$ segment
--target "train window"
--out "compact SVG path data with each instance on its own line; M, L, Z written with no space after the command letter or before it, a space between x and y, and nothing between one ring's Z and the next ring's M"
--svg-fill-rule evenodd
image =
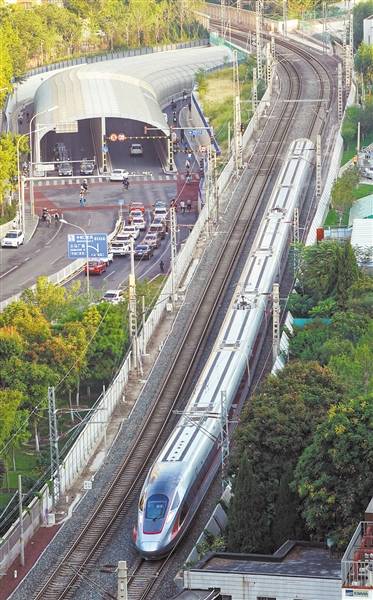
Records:
M167 510L168 500L167 496L160 494L155 494L149 497L146 506L146 511L145 518L154 520L158 519L162 519L165 515Z
M180 503L180 498L178 492L176 492L172 505L171 510L175 510Z

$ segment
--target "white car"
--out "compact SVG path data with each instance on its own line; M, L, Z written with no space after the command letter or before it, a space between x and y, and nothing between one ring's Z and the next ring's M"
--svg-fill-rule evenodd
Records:
M113 255L114 256L125 256L129 254L130 253L130 249L129 240L116 240L116 239L112 241L111 246L111 251Z
M367 168L364 170L364 174L365 178L372 179L373 179L373 168Z
M167 218L168 211L166 207L162 206L156 206L153 211L153 218L159 218L163 219L163 220Z
M122 181L124 177L127 177L128 179L129 172L124 169L113 169L110 175L110 181Z
M130 149L130 156L142 156L143 154L143 148L141 144L137 143L132 143Z
M13 247L17 248L24 243L24 234L22 230L12 230L7 232L5 236L2 240L1 245L3 247Z
M127 226L123 228L121 233L124 235L127 234L129 234L133 239L137 239L140 233L139 229L133 225L127 225Z
M122 295L122 290L107 290L102 299L104 301L114 304L118 304L123 300Z
M134 226L141 231L145 231L146 229L146 223L143 217L134 217L132 220L132 225Z

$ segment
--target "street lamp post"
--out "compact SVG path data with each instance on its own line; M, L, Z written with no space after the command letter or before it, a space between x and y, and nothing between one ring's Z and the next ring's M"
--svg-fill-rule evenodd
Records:
M21 140L29 136L36 131L32 131L29 133L24 134L18 137L16 146L17 162L17 168L18 190L19 209L20 217L20 227L25 234L25 210L24 187L24 175L21 176L20 161L20 144Z
M88 235L85 230L81 227L62 218L59 219L60 223L66 224L76 228L83 232L84 236L85 236L86 254L86 275L87 291L87 295L89 299L90 291L89 270L89 254L88 247L89 249L88 240Z
M32 116L29 123L30 148L30 197L31 213L34 214L34 196L33 175L33 154L32 133L35 133L31 129L33 120L40 115L45 113L54 111L58 108L58 104L54 106L49 108L45 110L39 112Z

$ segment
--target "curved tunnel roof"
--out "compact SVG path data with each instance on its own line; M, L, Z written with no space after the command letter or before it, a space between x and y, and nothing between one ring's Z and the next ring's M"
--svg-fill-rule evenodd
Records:
M57 126L63 127L82 119L102 117L114 117L142 121L158 128L168 135L169 130L162 113L162 108L183 89L190 90L193 85L196 72L201 69L208 70L218 67L231 60L231 53L228 48L220 46L192 48L110 60L76 66L60 71L40 85L35 96L35 114L44 111L53 106L58 107L51 112L46 112L38 117L38 124L44 128L41 137Z

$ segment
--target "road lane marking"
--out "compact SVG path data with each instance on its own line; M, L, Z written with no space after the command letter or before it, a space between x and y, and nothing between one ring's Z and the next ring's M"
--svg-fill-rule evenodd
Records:
M61 258L62 257L58 257L50 264L52 265L59 261Z
M41 248L37 249L36 249L34 253L39 253L41 250Z
M0 275L0 279L1 278L5 276L13 271L17 268L19 267L19 265L15 265L15 266L11 268L11 269L4 273Z
M116 271L114 270L112 271L108 274L108 275L104 277L104 281L105 280L115 273Z
M23 260L23 264L24 263L30 260L31 259L30 255L29 257L27 257Z

